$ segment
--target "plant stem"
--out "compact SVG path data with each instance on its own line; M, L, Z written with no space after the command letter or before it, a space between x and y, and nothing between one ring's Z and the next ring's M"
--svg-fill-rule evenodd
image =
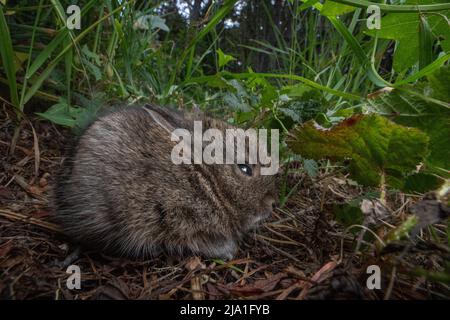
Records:
M369 1L361 0L333 0L333 2L339 3L361 8L366 8L371 5L378 6L382 11L389 12L407 13L424 12L433 12L446 10L450 10L450 4L448 3L441 4L419 5L390 5L373 2Z

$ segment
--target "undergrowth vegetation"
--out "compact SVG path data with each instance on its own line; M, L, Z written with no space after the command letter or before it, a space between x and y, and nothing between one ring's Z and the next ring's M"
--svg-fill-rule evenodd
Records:
M359 208L364 198L377 199L385 206L387 194L397 192L418 196L434 191L438 200L448 206L450 167L450 70L447 62L450 57L450 6L446 0L414 0L381 2L380 30L367 28L367 1L236 1L176 1L172 2L120 0L99 0L79 1L57 0L21 1L0 0L0 98L15 115L17 133L28 113L36 113L44 119L78 131L85 127L105 105L151 102L188 110L200 109L243 127L279 128L282 133L281 156L285 170L300 170L313 179L321 172L340 171L358 184L372 187L373 192L360 199L336 206L337 219L348 227L363 223L364 208ZM436 231L420 217L414 221L407 219L382 240L385 245L392 239L405 236L418 225L431 234ZM69 29L66 23L71 17L66 8L77 3L81 9L81 29ZM283 184L281 192L281 206L285 203L296 187ZM449 268L438 276L439 281L450 282ZM293 169L291 163L302 163ZM450 231L447 227L447 236L450 243Z

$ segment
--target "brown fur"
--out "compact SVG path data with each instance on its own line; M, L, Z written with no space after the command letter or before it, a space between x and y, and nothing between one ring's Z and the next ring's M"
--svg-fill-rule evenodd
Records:
M141 107L133 107L119 110L99 118L81 136L70 157L65 161L62 173L55 187L56 219L68 235L77 241L98 249L128 256L143 257L156 254L162 250L177 255L188 253L201 254L208 257L232 258L237 248L237 244L244 233L256 225L258 221L268 216L277 197L275 177L258 175L258 165L253 165L255 174L250 177L242 173L236 165L174 165L170 157L175 142L170 141L170 135ZM192 132L194 118L155 106L148 106L174 128L185 128ZM224 122L202 116L203 130L213 128L224 130L232 127Z

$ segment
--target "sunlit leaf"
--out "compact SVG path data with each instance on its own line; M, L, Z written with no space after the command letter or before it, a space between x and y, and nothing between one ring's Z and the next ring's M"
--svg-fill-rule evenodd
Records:
M231 61L236 60L233 56L226 54L219 48L217 51L218 57L218 63L220 68L226 65Z
M382 174L386 175L386 182L396 187L398 186L398 180L408 173L415 169L418 164L422 162L427 152L428 137L419 130L398 125L379 115L364 115L358 114L329 129L325 129L313 121L309 121L291 131L287 143L292 150L303 157L317 160L325 158L336 161L351 159L349 168L353 178L362 184L376 186L380 184Z
M329 0L327 0L324 4L320 14L322 14L326 16L336 16L351 12L357 9L356 8L356 7L351 6L334 2Z

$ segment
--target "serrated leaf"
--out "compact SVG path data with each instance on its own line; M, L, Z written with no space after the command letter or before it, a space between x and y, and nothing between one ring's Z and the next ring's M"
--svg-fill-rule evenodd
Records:
M286 108L279 108L278 110L285 115L291 118L293 121L298 122L300 121L300 115L293 110Z
M312 159L304 159L303 162L303 167L305 171L308 175L309 177L314 178L318 175L318 165L316 161Z
M100 57L95 53L89 50L89 49L86 44L82 48L82 52L86 57L91 59L93 60L95 64L99 66L101 63Z
M245 103L244 103L239 99L237 98L235 94L229 92L225 94L223 99L226 104L231 107L231 108L240 110L245 112L250 111L250 107Z
M418 164L422 161L427 153L428 137L422 132L417 129L405 127L394 123L379 115L365 115L357 114L330 129L325 129L319 126L313 121L309 121L295 128L290 132L287 144L292 150L303 157L317 160L325 158L337 161L351 159L349 168L353 178L363 185L376 186L380 184L382 174L386 175L386 183L396 186L398 179L415 169Z
M92 75L94 76L96 81L99 81L102 77L102 73L99 67L96 65L90 62L89 60L83 59L83 61L85 65Z
M437 190L440 186L444 184L445 180L435 175L421 172L419 172L408 176L405 181L404 185L403 190L407 192L412 192L425 193L432 190Z
M82 109L80 108L71 107L64 98L60 98L60 101L49 108L46 112L42 113L35 113L38 115L54 123L65 126L70 127L74 127L76 124L76 119L78 115L82 112Z

